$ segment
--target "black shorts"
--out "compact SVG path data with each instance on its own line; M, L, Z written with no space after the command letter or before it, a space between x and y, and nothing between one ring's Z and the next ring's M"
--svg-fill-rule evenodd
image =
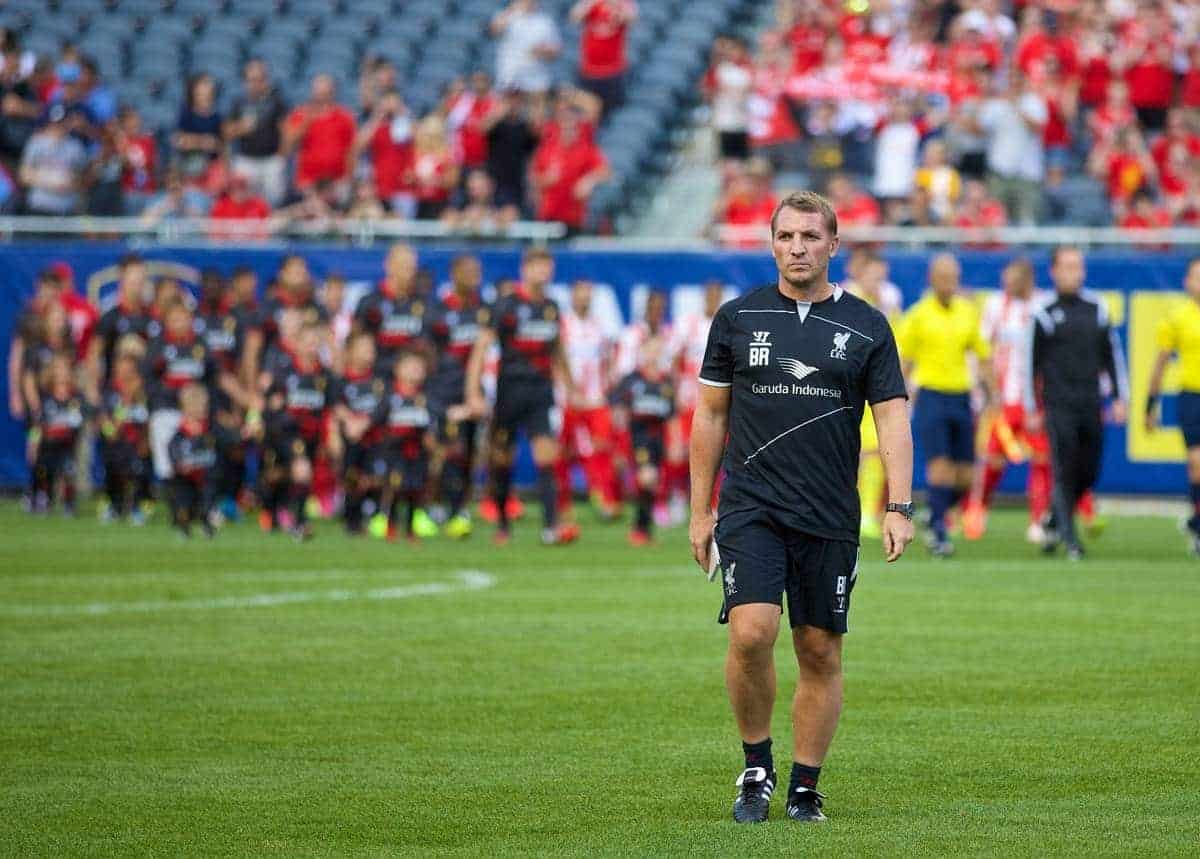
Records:
M634 432L631 438L634 461L638 467L646 466L659 467L664 459L664 443L661 435Z
M581 75L578 80L579 87L599 98L602 104L603 117L607 118L610 113L623 104L625 97L625 76L622 72L608 77L586 77Z
M419 493L424 490L427 480L428 462L427 457L423 454L416 456L406 456L397 449L393 448L387 455L387 477L389 485L392 489L403 494Z
M343 457L343 475L354 471L361 475L371 478L382 478L387 472L387 463L381 443L365 443L359 442L346 442Z
M1184 391L1179 393L1177 400L1177 406L1178 422L1183 435L1186 447L1190 448L1200 446L1200 393Z
M307 438L297 433L286 433L272 438L267 446L264 459L265 465L290 465L294 460L305 458L312 462L320 445L317 440Z
M918 393L915 410L914 423L926 460L937 458L947 458L956 463L972 463L975 458L975 436L969 394L948 394L923 388Z
M840 634L846 633L851 594L857 575L858 546L852 542L824 539L781 527L769 511L759 508L726 513L719 517L715 533L720 557L724 599L718 621L727 624L730 611L738 605L753 603L771 603L782 607L784 592L787 596L789 621L793 629L806 624Z
M750 157L749 134L745 131L721 131L718 136L719 155L723 159L743 161Z
M493 415L493 431L503 433L501 437L505 442L512 440L522 428L530 438L541 436L557 437L561 422L554 399L553 387L549 384L531 384L511 383L499 389Z

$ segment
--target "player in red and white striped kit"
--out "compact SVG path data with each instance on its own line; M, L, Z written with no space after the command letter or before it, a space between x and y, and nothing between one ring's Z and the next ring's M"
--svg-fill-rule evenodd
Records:
M590 495L602 516L609 519L617 514L619 507L619 493L612 461L613 427L608 397L615 344L593 311L593 285L584 279L573 284L569 309L562 314L561 336L573 387L573 396L564 411L560 443L561 453L557 467L560 509L569 508L571 496L570 467L577 460L583 467Z
M987 299L981 321L984 336L993 346L993 362L1000 402L991 419L984 456L963 516L964 537L978 540L986 529L986 517L994 491L1009 464L1030 463L1027 489L1030 517L1027 539L1036 543L1041 541L1041 521L1051 504L1052 482L1048 440L1040 415L1028 416L1024 404L1026 387L1031 377L1027 365L1034 310L1044 297L1035 290L1033 268L1026 259L1018 259L1007 265L1002 272L1002 291ZM1081 512L1087 520L1093 515L1090 495L1080 503Z
M692 423L699 395L699 376L712 321L724 298L724 286L719 280L710 280L705 284L702 310L685 316L674 328L675 342L671 350L678 358L676 416L668 425L668 439L663 478L670 491L681 489L686 492L689 480L688 467L688 449L690 442Z

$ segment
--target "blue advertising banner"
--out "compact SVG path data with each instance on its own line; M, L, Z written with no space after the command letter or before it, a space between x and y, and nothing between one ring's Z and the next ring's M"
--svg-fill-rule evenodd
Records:
M1173 301L1177 301L1189 256L1182 254L1107 250L1088 254L1088 288L1104 292L1128 356L1134 401L1129 429L1112 427L1108 431L1100 489L1105 492L1146 493L1173 491L1185 484L1182 440L1171 424L1175 406L1168 395L1165 405L1166 430L1149 435L1140 427L1141 404L1155 351L1153 327ZM650 289L670 292L672 313L678 315L699 305L701 285L713 278L725 283L730 294L774 280L774 265L768 253L747 251L711 252L557 250L556 295L562 296L570 282L583 277L597 283L599 305L613 326L637 317ZM303 253L317 278L338 272L349 281L351 300L380 278L385 247L359 248L296 245L286 248L149 247L142 252L155 275L171 275L194 287L202 271L212 269L227 274L244 265L259 273L260 286L268 282L287 252ZM0 245L0 342L7 357L15 322L30 295L36 273L54 262L64 261L73 268L78 289L105 308L111 299L116 273L115 262L131 248L123 243L47 243ZM470 252L480 257L487 282L518 276L519 250L491 247L421 247L420 263L440 284L447 278L450 261L459 253ZM5 408L0 418L0 487L15 487L25 482L24 427L8 413L8 373L0 379ZM1014 251L957 250L965 286L981 293L998 288L1001 268L1017 255ZM902 289L906 306L916 301L925 287L932 251L892 251L884 254L890 265L890 278ZM1049 287L1049 254L1030 253L1040 287ZM1024 485L1024 469L1011 469L1001 488L1018 492ZM831 277L842 278L845 253L835 260ZM923 483L919 449L917 483ZM1173 377L1168 374L1167 391L1173 390Z

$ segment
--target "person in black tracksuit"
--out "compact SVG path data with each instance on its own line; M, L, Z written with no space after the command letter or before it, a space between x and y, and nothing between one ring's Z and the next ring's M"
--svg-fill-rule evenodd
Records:
M1111 416L1114 423L1123 423L1127 414L1128 387L1122 350L1102 299L1081 288L1086 274L1082 252L1074 247L1059 247L1054 250L1051 273L1057 291L1054 297L1035 311L1031 342L1032 355L1029 364L1033 378L1026 388L1030 398L1040 394L1050 446L1055 487L1044 549L1052 553L1061 542L1066 544L1069 558L1078 559L1084 555L1074 528L1073 513L1081 496L1093 486L1099 476L1103 438L1102 412L1105 395L1113 397ZM1029 401L1026 414L1037 415L1036 405Z

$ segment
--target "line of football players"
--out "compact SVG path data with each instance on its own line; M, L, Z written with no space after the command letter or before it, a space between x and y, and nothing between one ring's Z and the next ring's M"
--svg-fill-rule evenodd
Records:
M467 536L473 529L468 509L479 462L488 466L483 512L497 522L496 540L505 542L521 504L511 493L515 441L522 432L530 440L543 510L542 541L551 545L578 537L571 512L576 464L602 516L615 517L624 498L634 499L632 542L648 542L655 521L683 508L687 480L686 449L696 374L709 322L722 297L719 285L707 287L704 312L669 326L664 295L652 292L641 320L614 337L595 311L590 284L574 283L568 307L560 308L547 293L555 272L547 251L533 248L523 256L520 280L496 282L493 301L484 301L481 263L469 254L453 260L449 284L439 296L408 245L397 244L386 255L382 279L348 311L343 280L330 276L318 289L302 255L287 256L261 301L253 271L241 269L228 278L206 272L195 300L171 277L151 281L146 262L133 254L119 261L116 303L101 316L80 301L62 266L44 272L19 324L10 357L11 411L27 422L31 476L26 502L34 512L45 512L57 498L72 513L77 468L90 469L91 429L97 433L104 476L104 517L142 523L149 501L158 494L170 505L172 522L184 533L206 530L258 501L262 526L308 539L314 506L329 515L339 506L349 532L396 536Z

